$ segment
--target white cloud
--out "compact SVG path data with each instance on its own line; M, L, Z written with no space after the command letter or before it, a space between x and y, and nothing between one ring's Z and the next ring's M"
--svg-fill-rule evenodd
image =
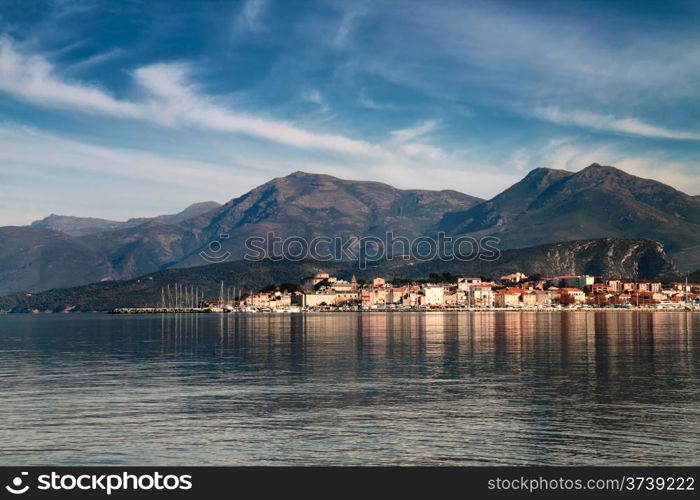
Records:
M700 140L700 133L684 131L672 130L649 124L639 119L630 117L620 118L610 115L603 115L595 113L577 110L571 111L564 111L557 107L551 106L535 109L534 114L541 119L563 125L571 125L603 131L610 131L623 134L655 138L686 140Z
M318 89L312 89L302 92L302 98L316 104L322 105L324 102L322 95Z
M427 120L409 128L391 131L391 140L385 143L373 143L340 135L314 132L299 127L289 122L234 111L203 94L197 86L190 81L191 68L185 63L160 63L138 68L132 74L134 83L140 94L139 100L118 99L100 87L62 79L46 59L35 55L23 55L8 37L0 40L0 90L37 105L136 120L168 127L178 127L250 137L303 150L322 150L340 155L391 162L401 161L407 164L415 162L445 161L449 155L424 140L425 136L438 128L439 120ZM320 92L312 90L306 97L316 103L325 103Z
M436 130L439 124L439 120L426 120L426 121L419 123L412 127L403 129L395 130L391 132L392 139L398 142L407 142L416 139Z
M688 165L680 162L665 161L661 158L653 157L628 156L615 161L615 166L629 173L640 177L652 179L662 182L690 195L700 195L700 180L697 175L689 174L685 171Z
M136 104L115 99L98 86L75 82L64 81L55 75L51 64L44 58L34 55L25 55L17 51L11 40L3 36L0 40L0 90L30 102L41 105L67 109L80 109L87 112L97 112L125 118L134 118L142 116L142 110Z
M21 54L9 38L0 38L0 90L34 104L80 112L93 113L156 123L165 126L181 126L221 132L245 135L303 149L317 149L352 155L381 156L386 154L379 145L338 135L318 133L306 130L284 121L264 118L249 114L236 112L217 104L210 98L199 93L197 87L188 81L188 66L184 64L156 64L137 69L134 73L134 81L145 95L141 101L120 100L97 86L65 80L58 76L49 62L40 56Z

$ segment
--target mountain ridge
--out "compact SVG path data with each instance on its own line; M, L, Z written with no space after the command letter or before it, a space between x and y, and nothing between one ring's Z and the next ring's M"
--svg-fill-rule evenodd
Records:
M231 260L243 258L246 240L252 236L300 237L308 241L318 236L330 236L345 239L367 236L383 236L388 232L411 239L422 236L434 236L441 231L454 236L494 236L500 239L500 248L521 248L556 242L609 237L618 238L648 238L663 243L667 252L686 272L700 267L700 200L656 181L633 176L613 167L594 164L578 172L541 168L533 169L518 182L488 201L452 190L399 189L379 182L346 180L325 174L315 174L299 171L273 179L221 205L196 204L175 215L130 220L133 225L101 230L77 228L81 235L73 236L38 227L0 228L0 289L0 294L21 291L36 292L53 287L78 284L96 280L123 280L164 269L202 266L210 262L201 256L214 241L220 243L219 253Z
M132 218L125 221L119 221L90 217L66 216L53 213L46 217L32 222L29 226L36 228L53 230L73 236L82 236L137 226L151 220L157 220L167 224L176 224L197 216L221 206L218 202L211 201L193 203L183 210L175 214L160 215L153 217L146 217Z
M534 169L523 179L495 197L463 212L446 214L436 228L451 235L466 234L478 237L487 235L499 237L505 248L541 243L543 237L558 241L597 237L649 238L663 242L672 256L682 262L684 267L692 269L700 265L700 257L691 250L700 244L700 204L697 199L659 182L634 176L614 167L593 164L577 172Z
M200 239L204 242L221 240L222 251L230 252L232 259L244 257L244 241L251 236L264 236L270 232L283 239L287 237L301 237L308 241L319 236L337 236L345 238L386 234L390 231L411 238L425 235L445 212L471 207L484 200L453 190L440 190L398 189L380 182L346 180L325 174L314 174L298 171L284 177L277 177L226 203L208 219L196 218L189 221L189 228L194 231L201 227ZM199 253L194 252L177 265L183 267L201 264ZM222 234L229 236L220 240Z

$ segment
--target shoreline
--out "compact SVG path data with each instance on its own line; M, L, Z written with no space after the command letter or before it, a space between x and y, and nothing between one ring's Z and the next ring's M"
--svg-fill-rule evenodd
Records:
M390 308L334 310L308 310L290 311L286 310L254 311L239 310L229 311L216 311L204 309L183 309L169 310L146 308L119 308L106 312L110 314L212 314L231 315L244 314L248 315L257 314L269 315L284 314L328 314L351 313L393 313L398 314L464 312L473 312L477 313L490 312L520 312L524 313L541 312L670 312L682 313L687 312L700 312L700 308L646 308L642 307L608 308L583 307L575 308L494 308L440 308L418 309L394 309Z
M0 311L0 315L52 315L85 314L134 315L173 314L203 314L226 315L292 315L315 314L342 314L353 313L357 314L378 313L407 314L428 313L432 314L461 312L476 313L501 312L520 313L553 313L576 312L609 312L618 313L641 312L694 313L700 313L700 307L657 308L649 307L622 307L618 308L590 307L558 308L553 307L543 308L493 308L442 308L408 309L377 308L371 309L301 310L296 311L284 310L256 311L237 310L219 311L209 309L193 308L164 309L158 308L116 308L109 310L91 310L87 311L71 310L54 311L46 310L18 311Z

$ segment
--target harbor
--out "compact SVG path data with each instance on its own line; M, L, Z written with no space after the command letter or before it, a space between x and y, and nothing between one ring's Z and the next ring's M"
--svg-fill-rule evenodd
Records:
M658 305L639 307L632 306L624 307L568 306L536 307L405 307L384 307L364 308L356 306L350 307L321 307L301 308L295 307L275 309L250 307L237 308L231 307L165 308L115 308L108 312L112 314L234 314L288 314L311 313L428 313L455 312L551 312L584 311L630 312L700 312L700 307L695 305L668 307Z

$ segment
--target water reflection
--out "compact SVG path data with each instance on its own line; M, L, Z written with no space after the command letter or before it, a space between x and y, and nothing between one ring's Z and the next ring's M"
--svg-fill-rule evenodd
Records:
M691 313L556 312L552 313L514 312L460 313L267 314L131 316L0 316L1 419L0 452L4 463L233 464L695 464L700 450L700 315Z

